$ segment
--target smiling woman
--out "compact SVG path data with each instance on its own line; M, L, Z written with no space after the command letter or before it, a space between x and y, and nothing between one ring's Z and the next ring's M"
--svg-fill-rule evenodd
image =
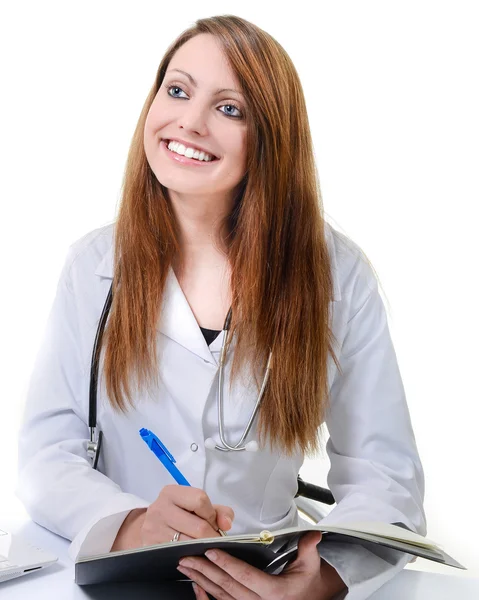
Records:
M239 17L229 15L200 19L168 47L140 116L130 148L117 223L88 233L73 245L60 280L45 341L32 376L20 440L18 492L34 520L72 540L70 556L101 553L184 539L279 529L300 524L295 499L298 473L305 455L320 448L324 423L330 435L326 448L332 465L328 480L336 505L324 522L383 521L425 533L424 480L398 366L374 272L358 245L325 223L304 97L297 71L282 46L262 29ZM302 537L297 559L279 575L269 575L222 553L191 559L178 567L196 582L197 596L205 598L203 589L219 598L329 599L342 590L356 600L365 598L407 564L409 555L332 542L317 549L320 533ZM137 431L144 428L156 432L182 475L182 485L173 485L169 471L144 448ZM89 411L87 374L94 346L90 391L98 392L98 402ZM97 323L106 323L103 338Z
M238 80L230 66L215 36L206 33L194 36L180 47L174 54L165 71L163 80L149 109L144 128L144 148L150 166L157 179L168 191L169 198L174 207L179 202L186 202L222 208L227 215L231 212L235 191L246 173L246 144L247 124L239 100L233 100L230 96L240 97ZM181 168L174 168L166 153L162 152L161 140L174 140L181 144L172 151L188 158L176 159L176 165L199 166L194 157L195 148L215 158L206 170L188 172ZM217 83L223 83L222 90Z

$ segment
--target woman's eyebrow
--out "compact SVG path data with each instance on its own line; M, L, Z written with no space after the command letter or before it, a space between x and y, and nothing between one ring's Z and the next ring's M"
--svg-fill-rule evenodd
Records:
M197 87L197 83L195 79L188 73L187 72L180 69L169 69L165 74L175 71L179 72L185 75L190 81L193 86ZM235 93L239 95L243 95L240 91L230 88L221 88L215 91L213 95L217 95L223 92L231 92Z

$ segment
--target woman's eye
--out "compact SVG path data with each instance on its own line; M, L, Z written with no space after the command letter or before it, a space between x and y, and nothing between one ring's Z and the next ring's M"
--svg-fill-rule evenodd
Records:
M235 110L240 114L238 115L230 114L227 112L223 113L234 118L241 118L242 116L241 112L237 106L233 104L230 103L230 104L223 105L223 106L219 108L226 108Z
M174 89L174 90L178 90L183 91L181 88L175 85L170 85L172 86L168 86L167 90L168 94L173 97L178 97L176 96L172 96L173 95L169 92Z
M221 111L227 116L238 119L242 118L242 114L240 109L235 104L230 103L223 105L218 108L225 108L229 110L225 111ZM175 85L167 86L167 92L171 97L175 98L179 98L181 97L171 92L174 90L178 90L183 93L185 93L179 86ZM240 114L231 114L233 110Z

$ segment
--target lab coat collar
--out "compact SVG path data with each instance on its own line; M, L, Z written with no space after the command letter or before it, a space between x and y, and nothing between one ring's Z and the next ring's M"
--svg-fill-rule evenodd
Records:
M207 362L218 365L217 354L221 348L224 332L219 335L213 342L209 348L207 344L184 294L174 273L170 267L166 283L162 315L158 327L159 331L197 355ZM330 256L333 279L333 301L341 301L341 294L334 239L330 225L326 224L325 230ZM105 278L113 279L114 257L114 246L113 241L97 267L95 274Z
M335 240L332 227L329 223L325 222L325 236L328 248L329 256L331 265L331 269L333 282L333 296L332 301L337 302L341 301L341 293L340 278L338 269L336 249Z
M335 241L332 228L329 223L325 223L325 235L328 246L331 264L333 279L333 301L336 302L341 300L340 280L337 263ZM112 279L113 277L113 261L114 245L113 241L98 266L95 272L96 275Z
M113 279L114 265L114 245L112 241L106 252L97 267L95 273L95 275L106 278Z

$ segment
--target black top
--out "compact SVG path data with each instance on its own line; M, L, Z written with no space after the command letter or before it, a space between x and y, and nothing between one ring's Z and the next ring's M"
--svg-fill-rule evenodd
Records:
M216 339L221 332L221 330L214 330L201 327L200 327L205 339L208 346Z

